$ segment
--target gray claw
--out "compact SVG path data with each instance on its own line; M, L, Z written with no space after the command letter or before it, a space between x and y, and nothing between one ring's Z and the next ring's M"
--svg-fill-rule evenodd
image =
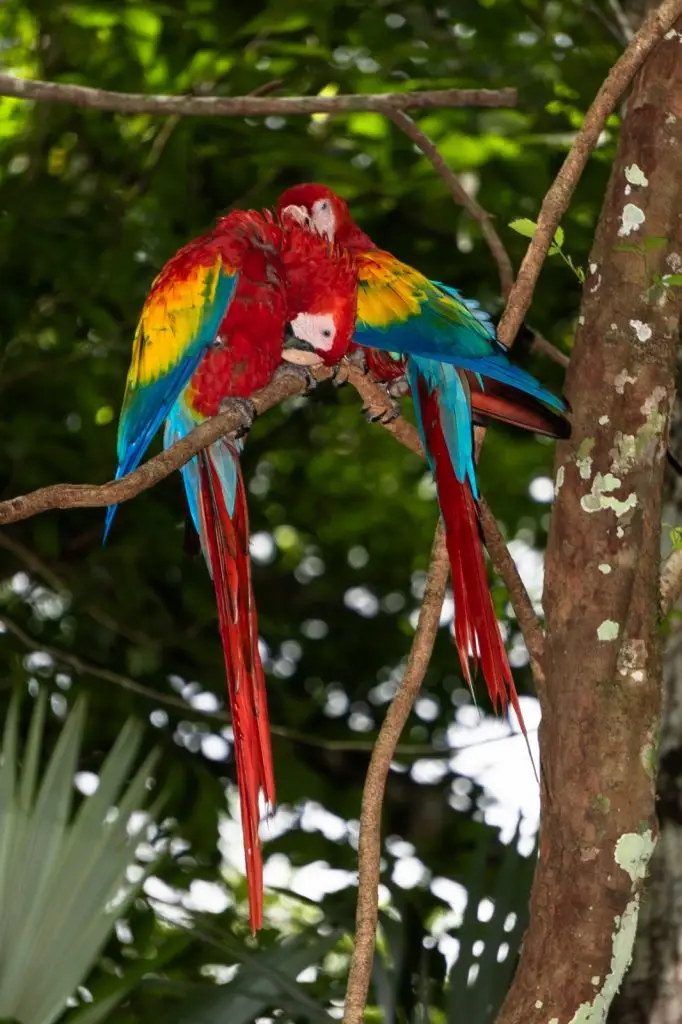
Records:
M232 410L236 408L244 422L235 430L235 438L239 439L246 435L252 426L257 415L257 411L253 402L249 399L241 397L227 397L220 405L220 411Z
M334 368L331 379L334 387L339 388L346 385L349 379L349 375L347 367L342 363L338 363Z
M364 374L368 373L367 361L364 352L362 348L356 348L351 354L346 357L351 365L361 370Z
M305 387L305 393L308 393L317 387L318 383L308 368L304 365L296 363L283 362L277 368L273 377L273 381L287 377L292 377L304 383Z
M387 394L392 398L396 399L405 396L409 390L409 383L406 376L404 375L390 382L386 386Z

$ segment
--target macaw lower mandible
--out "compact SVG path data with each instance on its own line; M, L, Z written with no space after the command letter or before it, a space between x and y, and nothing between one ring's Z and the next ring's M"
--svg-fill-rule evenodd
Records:
M330 246L297 227L283 229L269 214L235 211L219 221L215 229L181 249L160 272L146 301L136 336L119 426L119 477L135 467L164 419L166 448L207 418L217 414L226 398L239 403L248 428L256 412L250 395L268 384L279 371L301 375L310 383L310 372L300 367L280 366L287 322L307 308L292 308L284 265L295 267L313 251L319 265L343 268L348 261L336 260ZM237 782L240 799L252 932L262 925L263 867L258 830L261 793L270 808L276 798L264 675L258 645L258 625L251 579L247 503L239 462L242 438L220 438L181 468L190 513L214 584L233 726ZM355 299L344 282L349 337L353 330ZM321 318L326 319L332 304L312 288L310 302L319 301ZM109 509L107 533L115 510Z
M278 199L277 211L342 246L351 253L358 267L358 317L353 341L355 348L363 350L378 379L394 379L405 368L414 403L417 423L436 485L450 559L455 608L455 638L465 678L471 686L470 660L480 665L494 706L505 708L511 702L525 734L525 726L487 584L477 504L478 496L473 448L472 407L480 417L499 419L554 436L566 435L565 403L543 388L535 378L510 362L506 348L497 340L492 320L475 304L462 299L458 291L428 278L375 246L371 239L355 224L343 199L322 185L303 185L288 190ZM399 353L395 363L389 354ZM337 359L345 353L335 350Z

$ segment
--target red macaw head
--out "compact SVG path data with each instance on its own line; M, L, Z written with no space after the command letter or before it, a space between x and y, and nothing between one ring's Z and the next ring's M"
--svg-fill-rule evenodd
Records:
M277 212L284 222L291 218L300 225L332 241L344 242L344 232L356 228L346 203L343 199L326 186L314 182L295 186L285 191L279 198L277 204Z
M357 292L357 271L351 254L328 242L295 221L285 219L281 258L284 269L287 294L288 318L294 337L286 347L284 356L288 361L312 364L321 362L334 366L348 351L355 328Z

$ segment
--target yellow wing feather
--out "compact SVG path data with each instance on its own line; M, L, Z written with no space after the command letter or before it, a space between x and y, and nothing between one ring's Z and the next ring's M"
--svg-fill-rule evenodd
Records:
M143 387L160 378L180 362L199 335L207 307L214 301L223 264L218 254L212 266L196 266L180 280L163 273L156 279L144 306L134 339L132 357L128 380L128 388Z

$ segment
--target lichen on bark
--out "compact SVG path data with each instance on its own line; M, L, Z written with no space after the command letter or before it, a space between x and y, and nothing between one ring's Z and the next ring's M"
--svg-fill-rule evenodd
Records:
M573 409L573 436L557 450L558 490L547 552L544 601L547 629L543 662L541 761L545 782L538 865L531 898L531 920L516 975L497 1024L602 1024L631 957L643 877L657 836L651 766L659 724L661 679L658 588L662 491L669 416L675 388L675 356L682 306L682 289L661 285L670 253L682 251L682 48L677 37L662 41L637 76L626 105L621 135L590 259L596 270L587 276L566 390ZM647 237L666 238L666 244L646 247Z

